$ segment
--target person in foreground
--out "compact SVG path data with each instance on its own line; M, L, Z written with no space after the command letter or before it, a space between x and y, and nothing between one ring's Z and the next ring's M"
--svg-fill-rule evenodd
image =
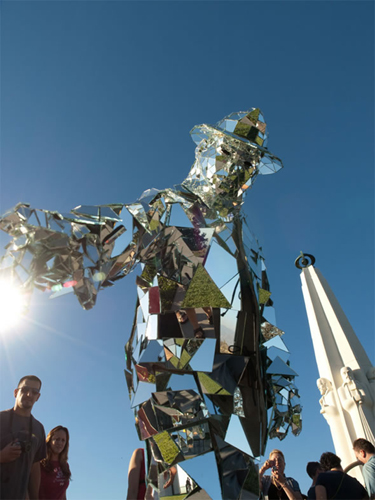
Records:
M290 477L286 477L284 472L286 464L284 455L280 450L274 449L269 453L269 458L261 468L259 472L260 487L263 497L267 495L269 500L277 500L281 499L292 500L302 500L302 497L299 485L297 481ZM270 476L264 476L264 472L268 469L272 469Z
M60 425L51 430L48 435L46 440L47 452L47 456L40 463L41 478L39 496L39 500L66 500L66 491L69 485L71 474L68 462L69 440L69 433L67 428Z
M307 496L308 499L314 500L316 499L315 492L315 487L317 479L320 473L324 471L320 463L321 462L308 462L306 469L306 471L309 476L312 480L312 484L308 491Z
M369 496L371 499L375 499L375 448L372 443L364 439L360 438L353 442L353 448L355 455L358 460L364 464L362 470L366 488Z
M316 500L325 500L329 499L340 500L357 500L368 499L367 493L363 486L354 478L345 473L344 472L341 466L341 459L330 451L322 454L320 462L326 472L320 473L317 479L315 487Z
M46 455L45 433L43 425L31 415L33 406L40 396L41 382L39 378L33 375L21 377L18 386L14 391L15 401L14 408L0 412L0 498L21 500L28 499L38 499L40 480L40 468L39 463Z
M146 492L145 473L145 464L144 451L141 447L133 451L133 453L129 463L128 476L128 485L127 500L144 500Z

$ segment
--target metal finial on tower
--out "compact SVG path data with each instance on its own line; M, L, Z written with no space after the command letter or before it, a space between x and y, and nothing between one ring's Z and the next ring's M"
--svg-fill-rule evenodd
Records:
M295 261L295 266L300 269L315 265L315 258L313 255L309 254L304 254L301 250L300 254Z

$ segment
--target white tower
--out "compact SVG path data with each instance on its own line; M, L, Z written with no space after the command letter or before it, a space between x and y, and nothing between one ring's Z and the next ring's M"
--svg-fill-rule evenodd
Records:
M322 396L320 400L321 412L329 424L335 448L335 453L341 458L343 469L356 460L352 447L353 440L363 437L375 445L375 370L349 322L327 282L318 269L314 269L315 258L310 254L302 254L296 261L296 265L301 271L302 289L320 378L316 381ZM363 483L360 467L356 467L350 473Z

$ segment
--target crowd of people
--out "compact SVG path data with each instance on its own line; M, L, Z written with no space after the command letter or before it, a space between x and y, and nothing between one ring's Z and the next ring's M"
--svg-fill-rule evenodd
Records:
M286 462L283 452L274 448L269 455L269 459L260 467L259 474L260 498L270 500L300 500L304 499L321 500L357 500L368 499L375 500L375 448L370 442L364 439L357 439L353 444L353 449L357 460L363 464L363 475L366 489L354 478L344 472L341 466L341 459L333 453L327 451L321 455L319 462L308 462L306 472L312 480L312 484L306 495L301 492L298 482L293 478L285 475ZM155 499L153 492L146 489L145 476L145 462L143 449L136 449L133 454L129 464L127 500L148 500ZM169 475L163 487L168 487L173 481L178 470L173 465L169 471ZM191 492L191 484L189 480L190 487L185 490ZM265 474L268 469L271 474Z
M21 378L17 387L14 391L15 403L13 408L0 412L0 499L5 500L66 500L66 491L69 485L71 474L68 462L69 440L69 433L67 428L60 425L53 428L46 437L43 425L30 414L34 405L39 398L42 384L41 380L32 374Z
M343 471L340 458L332 452L326 452L321 455L319 462L308 462L306 472L312 480L312 484L306 495L301 492L298 482L294 478L285 476L285 458L282 452L276 449L270 452L269 458L259 470L260 488L263 498L270 500L300 500L304 499L321 500L350 500L375 499L375 448L369 441L360 438L353 442L353 449L357 460L363 464L362 470L365 484L365 489L360 482ZM268 475L264 475L267 470L272 472Z
M66 500L66 493L71 477L68 461L69 441L69 432L67 428L60 425L53 428L46 437L43 425L31 415L32 408L40 396L41 380L32 374L21 378L14 392L15 403L13 408L0 412L0 499L5 500ZM301 491L298 483L294 478L285 476L286 461L283 452L276 449L271 452L267 461L260 467L259 474L261 496L270 500L300 500L304 499L329 500L357 500L368 499L375 500L375 449L372 443L361 438L354 441L353 448L357 460L363 464L362 470L365 484L365 488L354 478L344 472L341 466L341 459L333 453L327 451L321 455L319 462L308 462L306 471L313 483L305 496ZM137 449L133 454L129 467L127 500L142 499L148 496L145 479L145 461L143 449ZM168 487L174 480L177 470L173 466L164 479L164 488Z

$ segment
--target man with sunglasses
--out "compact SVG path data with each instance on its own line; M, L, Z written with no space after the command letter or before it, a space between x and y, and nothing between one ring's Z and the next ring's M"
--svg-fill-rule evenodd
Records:
M41 380L32 374L21 378L17 387L14 392L15 400L14 408L0 412L0 499L38 499L40 480L40 467L39 463L46 455L45 433L43 425L31 415L33 406L40 396Z

